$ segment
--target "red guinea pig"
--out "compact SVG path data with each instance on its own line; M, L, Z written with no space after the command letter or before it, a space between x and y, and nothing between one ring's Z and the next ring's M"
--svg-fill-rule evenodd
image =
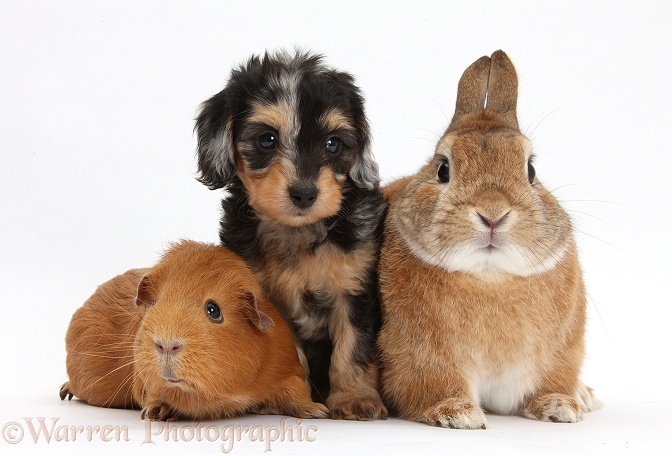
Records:
M66 366L69 379L60 390L61 399L76 397L94 406L142 409L141 417L153 420L178 419L219 419L247 412L282 414L303 418L327 418L327 408L311 400L305 371L299 360L293 336L284 320L263 293L253 274L242 259L225 248L191 241L183 241L171 247L154 268L131 270L103 284L74 314L66 335Z

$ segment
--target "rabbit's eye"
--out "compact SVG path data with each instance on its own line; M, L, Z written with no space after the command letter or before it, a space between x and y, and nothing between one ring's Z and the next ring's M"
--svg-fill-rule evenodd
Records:
M528 161L527 169L528 171L528 179L530 184L532 184L534 182L536 175L536 171L534 167L531 162Z
M449 180L449 165L447 161L443 161L440 165L438 169L437 175L439 182L443 183L447 183Z

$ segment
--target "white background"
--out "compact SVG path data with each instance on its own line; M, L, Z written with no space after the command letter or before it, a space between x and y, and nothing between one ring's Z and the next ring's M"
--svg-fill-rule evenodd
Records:
M672 448L667 407L672 405L670 369L671 192L672 56L672 8L667 1L459 2L272 1L188 2L153 1L105 2L1 1L0 6L0 221L0 426L31 417L58 417L66 425L131 424L138 437L132 442L34 442L28 437L12 446L0 435L0 452L45 450L52 451L195 451L216 455L218 444L189 442L140 445L143 429L136 412L95 409L77 402L61 403L56 394L65 377L64 337L70 317L99 284L132 267L152 265L169 242L184 238L217 243L220 191L212 192L195 180L193 120L199 104L224 86L230 69L254 53L296 45L325 54L329 64L354 74L365 95L377 159L385 181L415 171L429 155L452 115L458 78L469 63L500 48L506 50L519 71L519 121L535 147L537 176L557 195L574 219L589 294L587 354L583 377L606 405L575 426L540 423L517 417L489 416L489 430L476 432L451 431L395 420L372 423L320 422L317 442L288 444L273 450L309 454L323 452L411 453L512 452L520 454L580 452L614 454L667 452ZM279 417L246 417L230 423L277 424ZM241 441L248 454L263 454L263 443Z

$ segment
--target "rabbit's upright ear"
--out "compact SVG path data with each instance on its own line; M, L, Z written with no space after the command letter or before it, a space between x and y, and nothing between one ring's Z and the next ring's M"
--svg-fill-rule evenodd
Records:
M464 116L473 112L481 112L485 108L486 98L490 68L490 57L483 56L468 67L461 76L458 87L456 106L454 115L447 132L454 130Z
M504 51L498 50L491 55L490 62L489 77L487 87L487 101L486 108L500 115L506 126L517 130L519 129L517 117L518 80L515 68Z
M485 56L472 63L464 72L459 82L455 113L447 132L449 132L457 128L463 117L468 114L476 112L481 112L487 109L499 115L504 126L519 130L516 111L518 92L518 79L514 66L506 54L499 49L489 57Z

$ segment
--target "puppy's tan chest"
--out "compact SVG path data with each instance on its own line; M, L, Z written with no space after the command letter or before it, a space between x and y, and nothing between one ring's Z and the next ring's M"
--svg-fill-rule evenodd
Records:
M332 245L324 244L313 251L307 250L293 253L292 257L269 251L256 269L261 282L266 288L277 307L299 327L304 326L307 333L311 333L326 325L327 316L346 296L361 293L367 278L367 271L373 264L375 258L373 249L359 249L349 252L345 252Z

